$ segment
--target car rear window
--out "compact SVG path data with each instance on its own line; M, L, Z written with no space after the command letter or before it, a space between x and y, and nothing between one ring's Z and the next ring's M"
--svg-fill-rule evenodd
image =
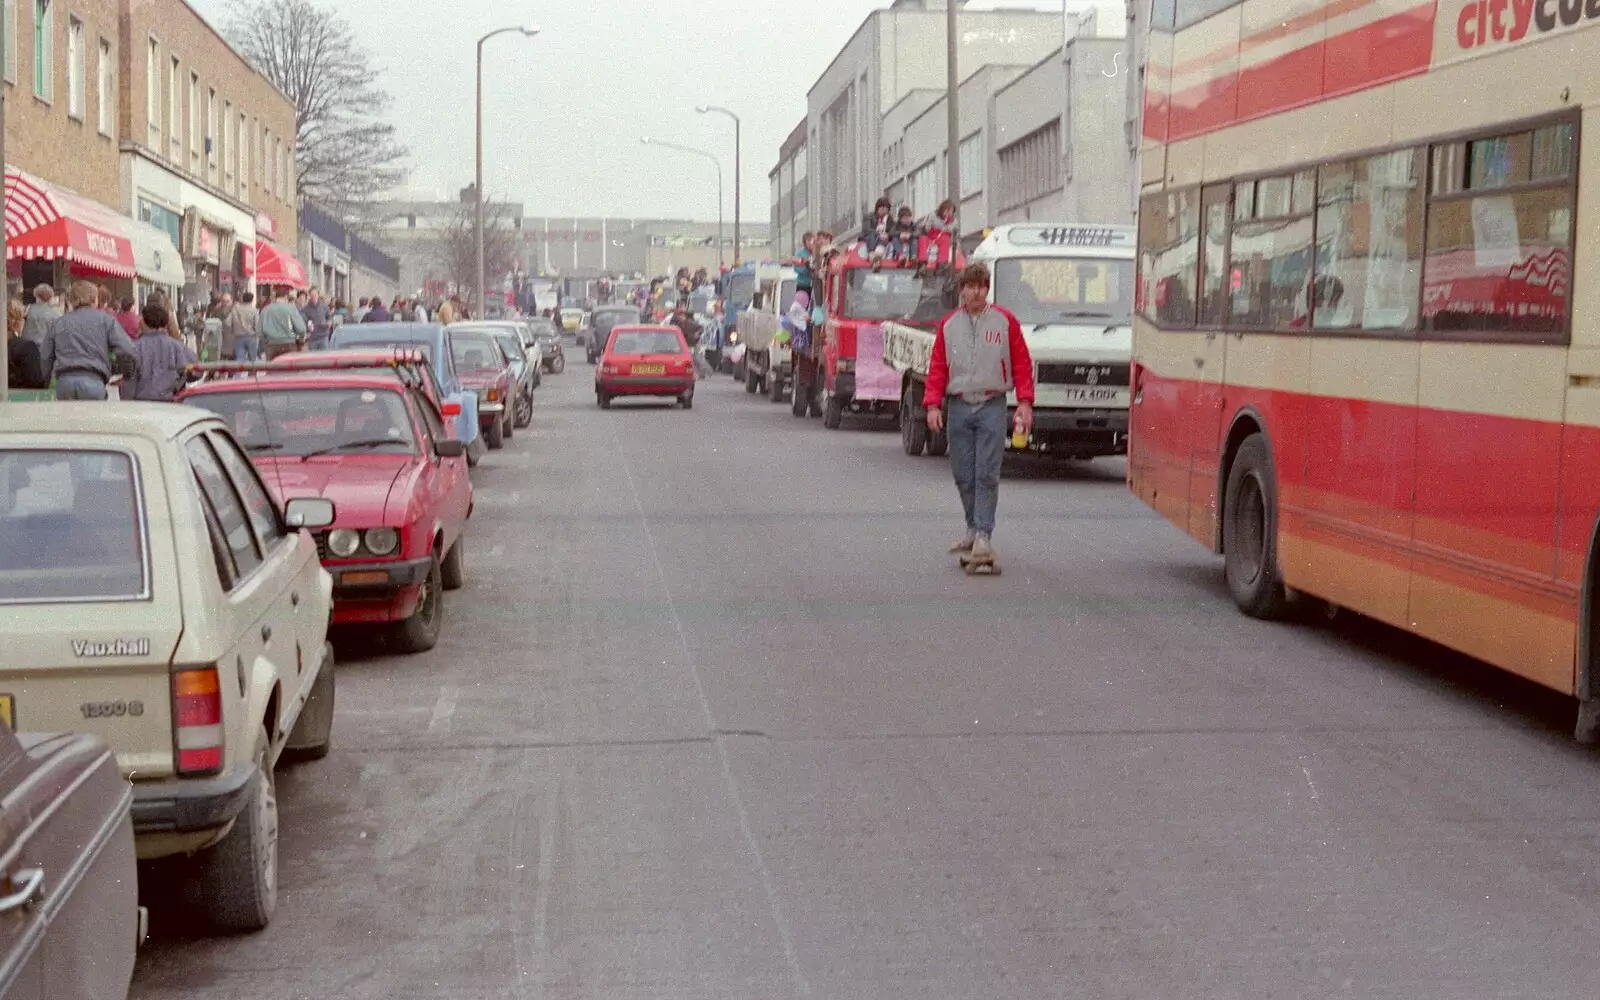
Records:
M468 370L501 368L502 364L500 356L493 340L489 335L479 334L465 334L458 332L451 335L451 348L457 368Z
M650 354L678 354L684 351L679 337L676 333L661 331L624 331L616 334L610 351L615 354L645 355Z
M507 355L514 361L526 361L526 354L521 339L516 333L508 331L503 333L496 333L495 338Z
M205 408L223 418L245 450L253 455L309 456L315 454L368 453L388 454L413 453L415 444L411 421L400 392L365 388L265 389L253 387L235 391L201 392L188 395L184 401Z
M145 525L135 463L128 454L117 452L44 450L0 450L0 603L133 600L148 596Z
M638 310L628 309L610 310L595 312L593 319L593 325L598 329L608 330L615 326L638 322L641 317Z

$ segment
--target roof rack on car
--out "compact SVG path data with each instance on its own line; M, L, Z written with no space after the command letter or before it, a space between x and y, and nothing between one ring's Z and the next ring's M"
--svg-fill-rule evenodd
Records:
M383 370L395 371L408 385L422 382L415 369L427 364L426 353L413 347L367 352L373 356L362 358L335 358L321 359L305 356L257 362L205 362L179 367L179 371L191 380L208 380L250 375L340 371Z

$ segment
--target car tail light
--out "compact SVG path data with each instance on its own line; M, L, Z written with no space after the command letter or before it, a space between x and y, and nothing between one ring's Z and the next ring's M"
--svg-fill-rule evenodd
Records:
M444 404L441 408L441 415L448 417L455 417L461 415L461 403L452 401Z
M173 714L178 773L188 775L212 773L222 770L223 762L223 723L219 679L215 666L176 672L173 678Z

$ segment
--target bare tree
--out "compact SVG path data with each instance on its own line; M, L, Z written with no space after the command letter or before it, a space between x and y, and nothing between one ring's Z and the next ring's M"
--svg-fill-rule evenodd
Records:
M459 293L468 298L476 277L476 206L469 198L460 203L455 214L440 232L436 247L435 260L445 280L452 282ZM504 276L513 270L520 258L518 236L509 223L510 213L505 203L487 199L484 206L484 239L485 281L492 287L496 287Z
M288 96L296 108L296 152L298 192L350 221L362 216L361 208L399 181L406 150L397 140L394 127L380 119L390 104L390 96L376 84L376 74L348 22L331 9L322 8L307 0L232 0L226 34L253 65Z

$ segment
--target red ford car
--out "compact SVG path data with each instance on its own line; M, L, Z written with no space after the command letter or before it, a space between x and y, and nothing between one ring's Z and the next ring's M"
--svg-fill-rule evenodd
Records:
M515 409L515 376L510 362L492 334L485 331L450 329L449 336L455 366L464 388L477 393L480 426L487 448L499 450L514 433Z
M596 369L596 395L600 408L608 408L614 398L621 396L654 396L675 397L684 410L692 408L696 377L691 353L681 332L675 327L667 325L630 325L613 327Z
M462 443L447 428L448 415L436 405L415 368L379 362L360 368L345 360L327 361L324 367L299 356L291 363L196 365L205 380L189 388L180 399L223 416L280 502L299 497L324 497L335 501L337 522L315 534L323 564L334 577L334 624L388 624L402 650L419 653L435 646L443 619L442 592L464 584L464 529L474 499Z

